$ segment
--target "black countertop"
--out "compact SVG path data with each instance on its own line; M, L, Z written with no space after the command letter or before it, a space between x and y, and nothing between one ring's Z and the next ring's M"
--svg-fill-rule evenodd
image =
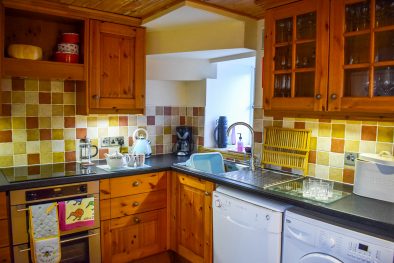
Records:
M181 172L219 184L258 194L291 204L306 209L333 217L344 219L351 225L375 234L394 239L394 204L369 198L358 196L352 193L352 186L338 183L334 185L351 194L337 201L327 204L315 201L305 200L287 194L263 188L266 181L262 180L258 185L256 182L248 182L247 178L249 178L252 172L247 170L243 170L231 173L238 173L237 176L241 176L243 180L234 180L234 176L227 176L210 174L174 165L172 164L186 161L188 157L179 157L170 154L166 155L156 155L146 160L146 164L151 167L141 169L110 172L94 167L95 174L84 175L80 173L78 168L72 169L72 173L57 171L57 177L53 177L47 176L42 179L27 181L8 182L5 175L15 174L19 171L26 171L27 166L23 169L19 168L7 168L1 169L0 182L0 191L10 191L14 190L64 184L83 182L109 178L121 177L123 176L170 170ZM264 177L265 171L257 170L252 174ZM105 164L105 161L101 161L96 164Z

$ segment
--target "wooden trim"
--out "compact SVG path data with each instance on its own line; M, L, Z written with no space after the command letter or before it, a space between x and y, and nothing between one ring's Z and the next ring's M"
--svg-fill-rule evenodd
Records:
M0 221L0 234L1 232L0 239L0 247L5 247L10 245L9 230L9 223L7 219L3 219L1 220Z
M7 219L8 217L8 212L7 197L5 192L0 192L0 219Z
M3 59L5 54L3 53L5 52L4 45L5 25L5 18L4 9L3 5L0 4L0 76L3 76ZM2 101L2 86L0 82L0 101ZM4 104L0 103L0 115L2 115L2 111L3 105Z
M136 103L135 107L140 110L142 114L145 114L145 107L146 77L146 69L145 62L146 56L145 33L145 29L141 28L137 28L136 34L135 57L135 70L134 83L135 97Z

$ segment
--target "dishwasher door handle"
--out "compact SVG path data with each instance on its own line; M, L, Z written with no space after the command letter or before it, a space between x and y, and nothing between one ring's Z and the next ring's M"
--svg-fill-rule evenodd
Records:
M231 218L230 216L226 216L226 220L227 220L233 224L234 224L242 228L248 229L249 230L253 230L253 228L244 224L245 223L240 222L235 219Z

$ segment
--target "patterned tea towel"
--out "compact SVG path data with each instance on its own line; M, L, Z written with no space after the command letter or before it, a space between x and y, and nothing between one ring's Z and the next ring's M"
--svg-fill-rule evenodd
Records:
M45 204L33 205L29 207L29 224L30 244L32 253L31 254L32 261L36 263L56 263L60 262L61 256L59 229L57 203L49 203Z
M57 203L59 204L59 212L60 230L65 231L74 229L80 227L90 226L94 225L94 206L95 204L94 197L88 197L90 198L85 198L66 201Z

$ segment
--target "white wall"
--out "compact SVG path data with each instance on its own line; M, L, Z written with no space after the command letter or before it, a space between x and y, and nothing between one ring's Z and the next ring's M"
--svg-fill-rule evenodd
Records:
M206 98L205 119L204 146L209 147L214 147L215 145L213 134L214 129L216 126L216 120L221 116L227 116L228 122L228 126L233 123L238 121L242 121L252 125L253 123L250 113L250 110L253 103L251 94L254 90L254 57L251 64L250 59L244 59L218 63L217 75L218 75L217 79L207 79L207 85ZM236 132L241 132L245 144L249 144L249 139L250 135L248 130L242 126L236 126ZM242 63L248 60L248 63Z

